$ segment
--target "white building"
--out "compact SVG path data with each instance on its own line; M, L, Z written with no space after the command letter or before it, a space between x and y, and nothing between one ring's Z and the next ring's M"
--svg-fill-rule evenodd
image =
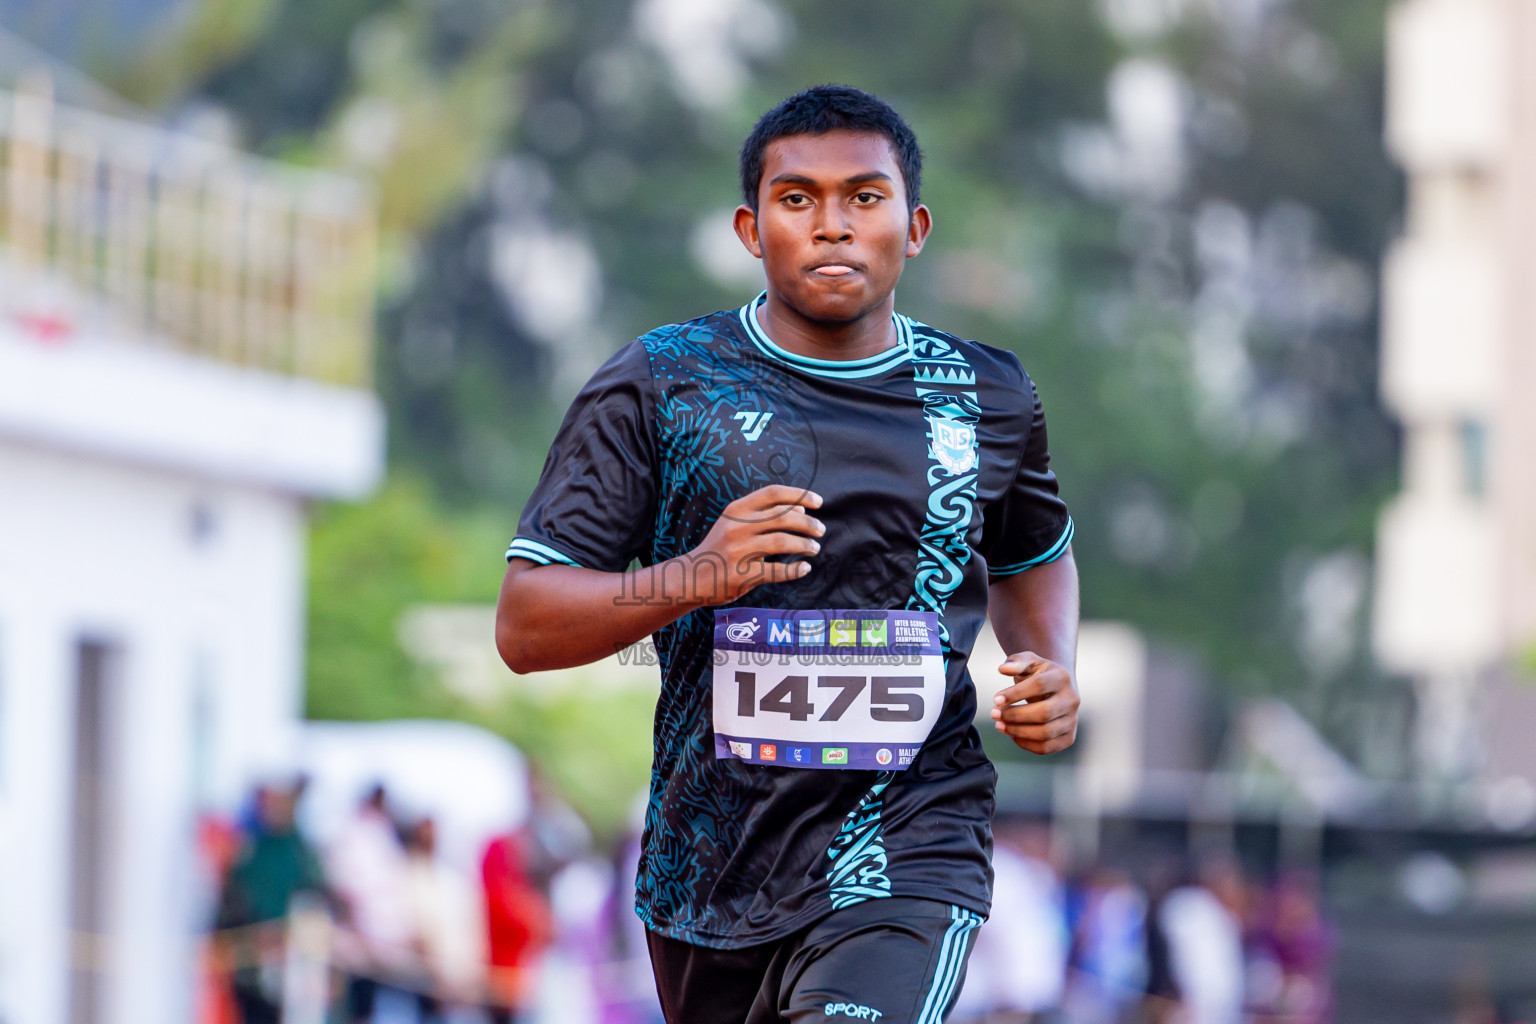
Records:
M1512 685L1510 667L1536 644L1536 404L1530 397L1536 382L1536 7L1524 0L1400 0L1389 15L1387 127L1389 149L1407 173L1408 197L1405 231L1391 252L1385 268L1381 375L1384 398L1404 426L1403 492L1383 512L1378 542L1375 647L1382 666L1413 678L1417 690L1418 760L1426 777L1503 782L1536 779L1536 749L1528 742L1536 707L1530 688Z
M302 701L306 501L364 495L382 472L384 416L369 387L374 200L352 181L294 171L147 125L54 104L46 81L16 93L0 92L0 1019L7 1024L167 1024L191 1019L199 886L194 827L198 811L232 809L252 777L290 758Z

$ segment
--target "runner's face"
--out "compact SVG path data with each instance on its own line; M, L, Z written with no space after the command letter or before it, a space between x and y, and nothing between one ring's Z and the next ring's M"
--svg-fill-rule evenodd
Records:
M841 130L819 135L795 135L777 139L767 147L755 216L748 206L737 210L736 228L747 248L764 261L769 286L776 296L809 320L832 324L849 323L880 309L893 292L907 258L919 254L931 224L927 209L921 206L909 213L903 178L890 142L879 134Z

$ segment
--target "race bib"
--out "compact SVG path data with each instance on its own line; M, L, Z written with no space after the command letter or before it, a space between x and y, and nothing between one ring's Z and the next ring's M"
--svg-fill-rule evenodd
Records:
M936 613L886 610L840 610L791 611L751 608L715 611L713 674L713 716L716 756L762 764L794 767L881 770L910 766L938 717L945 698L946 674Z

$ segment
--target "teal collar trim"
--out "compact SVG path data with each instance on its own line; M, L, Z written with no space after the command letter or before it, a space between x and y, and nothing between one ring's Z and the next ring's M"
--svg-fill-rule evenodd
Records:
M913 350L912 323L907 317L893 312L892 318L897 330L897 344L889 350L857 360L825 360L795 354L774 343L760 325L755 314L757 307L767 300L765 291L753 300L740 308L739 316L744 332L758 348L772 359L785 363L805 372L829 378L846 379L866 378L885 373L911 359Z

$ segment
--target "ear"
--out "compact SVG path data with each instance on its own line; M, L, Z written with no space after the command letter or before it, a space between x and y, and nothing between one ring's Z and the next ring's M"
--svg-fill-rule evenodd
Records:
M932 219L930 211L925 205L920 204L914 209L909 222L908 236L905 254L907 258L912 258L920 253L932 228Z
M749 207L745 205L741 205L735 210L733 224L735 231L745 248L756 258L762 259L762 250L758 230L756 213Z

